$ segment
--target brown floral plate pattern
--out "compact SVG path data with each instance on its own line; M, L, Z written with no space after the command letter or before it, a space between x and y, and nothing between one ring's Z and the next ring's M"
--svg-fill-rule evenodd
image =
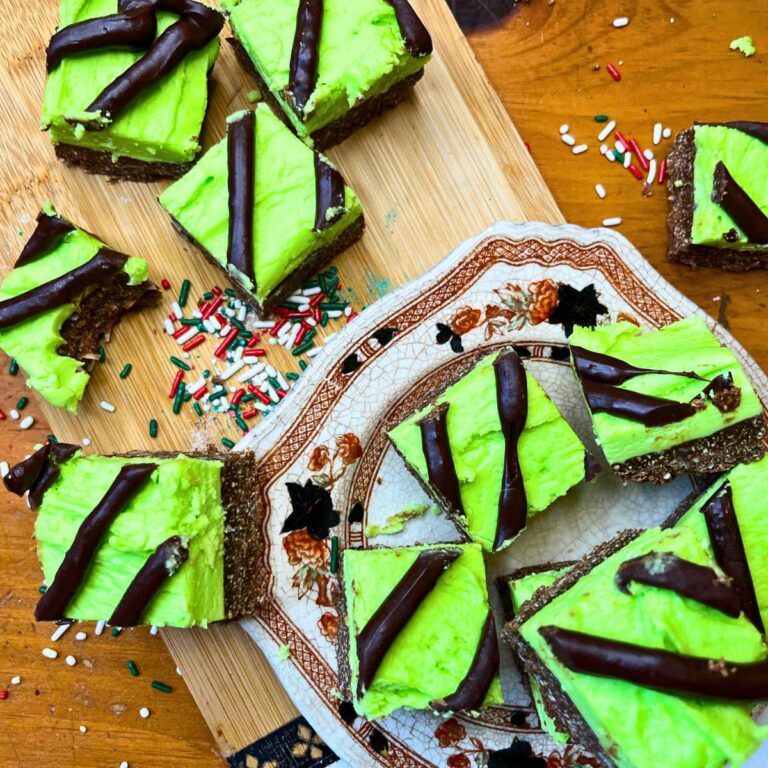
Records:
M378 301L332 340L276 412L249 434L237 447L254 449L258 456L265 546L261 565L265 574L261 615L243 626L264 652L303 715L340 759L351 766L489 768L521 765L548 768L595 765L593 758L574 745L556 747L541 730L518 671L507 654L501 659L506 705L491 708L474 717L442 718L428 712L402 711L374 724L362 720L339 694L335 646L339 620L334 599L339 586L334 575L338 550L351 547L459 540L455 527L439 513L387 443L386 431L489 350L513 344L581 437L593 448L588 417L567 362L566 338L575 324L595 325L622 319L652 328L691 314L701 314L739 357L764 402L768 402L768 379L735 339L661 278L629 243L616 232L565 226L498 224L459 247L425 275ZM651 526L663 520L692 487L685 477L661 488L622 484L606 471L594 485L578 488L533 519L521 539L491 561L491 576L527 565L577 558L622 528Z

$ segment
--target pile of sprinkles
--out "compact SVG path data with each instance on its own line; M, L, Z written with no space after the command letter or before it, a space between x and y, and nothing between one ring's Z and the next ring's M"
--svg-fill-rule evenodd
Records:
M170 311L164 322L164 330L177 346L177 350L168 357L174 371L169 383L168 396L173 414L179 415L185 407L193 409L198 418L210 413L228 413L239 436L249 432L256 417L268 415L286 395L321 347L318 331L335 321L350 322L356 315L349 301L342 295L343 287L336 267L332 266L315 278L308 281L275 310L273 319L260 320L232 289L215 286L201 296L194 309L188 308L192 285L188 278L181 283L177 299L170 302ZM298 363L299 371L281 371L269 363L269 348L279 346L291 353ZM209 363L199 363L201 353L192 353L212 338L216 343ZM156 438L158 433L158 419L152 418L148 425L149 436ZM224 446L231 448L236 443L229 436L220 439ZM164 278L160 284L167 291L173 290L170 281Z

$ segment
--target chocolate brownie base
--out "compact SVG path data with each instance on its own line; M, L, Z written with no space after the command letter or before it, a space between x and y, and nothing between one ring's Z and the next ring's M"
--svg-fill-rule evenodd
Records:
M612 470L621 477L638 482L647 481L663 485L681 474L702 475L722 473L741 463L750 463L763 457L766 451L766 439L767 433L765 417L761 414L755 418L743 421L707 437L691 441L662 452L632 458L622 463L612 465Z
M694 129L688 129L678 135L668 159L667 189L669 202L668 225L669 246L668 253L670 260L691 266L716 267L726 271L739 272L768 267L768 249L748 251L692 244L691 239L694 205L694 166L695 150Z
M149 162L122 156L114 158L111 153L57 142L54 146L56 156L65 164L80 167L88 173L104 175L114 179L138 182L151 182L163 179L177 179L190 170L194 163Z
M299 266L278 284L263 305L236 280L232 276L180 223L172 217L173 227L203 254L209 262L222 272L232 287L237 297L245 303L252 307L259 317L265 317L297 290L304 283L325 267L332 259L358 241L362 236L365 224L362 213L352 224L340 233L336 239L309 254Z
M615 768L615 763L601 745L597 737L563 689L556 677L541 661L538 655L519 633L520 627L531 617L555 598L566 591L595 567L641 534L642 530L626 530L611 540L597 547L552 586L539 588L528 602L523 604L517 617L505 626L502 634L505 640L510 643L524 665L525 670L538 684L547 711L552 717L558 731L570 734L572 739L586 748L599 760L603 768Z
M323 151L343 141L357 130L409 97L415 85L424 74L423 66L419 71L396 83L383 93L360 102L340 118L310 134L314 150ZM295 133L295 128L286 116L281 106L255 67L239 40L235 37L227 40L232 46L241 65L257 80L263 100L270 106L275 114Z

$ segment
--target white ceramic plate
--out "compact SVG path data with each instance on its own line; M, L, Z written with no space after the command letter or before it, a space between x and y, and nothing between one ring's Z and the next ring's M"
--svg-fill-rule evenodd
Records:
M510 706L492 708L476 718L458 717L447 722L430 713L402 711L374 725L357 718L350 724L340 717L334 639L338 618L332 602L337 579L330 573L331 539L313 540L304 529L281 533L292 508L285 483L311 481L328 489L342 520L335 530L342 548L366 546L365 526L382 523L405 507L430 501L386 442L385 429L407 414L424 393L439 386L442 375L468 366L481 353L511 343L529 350L526 363L586 443L593 446L588 418L569 367L562 360L566 335L562 324L549 322L578 315L583 322L607 323L624 318L652 328L691 314L701 314L740 359L764 402L768 402L768 378L736 341L653 270L628 241L611 230L586 230L573 226L499 223L471 241L465 242L428 273L375 303L331 341L283 404L237 446L257 451L264 518L263 568L268 575L262 615L243 626L266 655L302 714L343 761L355 766L446 766L460 768L484 764L490 750L508 748L516 737L525 740L555 768L594 764L576 748L558 750L541 731L517 673L506 657L503 681ZM662 488L622 483L606 471L594 485L578 488L533 520L518 541L491 561L491 576L523 566L578 557L623 528L652 526L662 521L692 488L686 477ZM457 540L456 530L447 519L429 513L409 521L401 533L377 537L373 542L386 545ZM388 744L385 753L376 752L370 742L374 727ZM364 523L348 522L350 512L358 501L365 511Z

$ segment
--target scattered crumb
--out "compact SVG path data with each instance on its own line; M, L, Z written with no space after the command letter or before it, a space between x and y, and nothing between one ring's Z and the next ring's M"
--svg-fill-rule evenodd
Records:
M256 103L261 101L262 97L261 93L258 89L254 89L249 91L246 96L247 100L251 103Z
M411 519L422 516L431 508L433 514L438 514L440 510L435 505L421 504L414 504L406 507L388 518L379 525L370 525L365 528L365 535L370 538L381 535L398 533L403 531L405 523Z
M745 36L733 40L730 44L730 50L737 51L741 53L748 58L755 55L756 51L752 38L749 36Z
M281 662L285 662L290 658L291 654L291 648L289 644L284 644L278 647L277 653L277 657Z

